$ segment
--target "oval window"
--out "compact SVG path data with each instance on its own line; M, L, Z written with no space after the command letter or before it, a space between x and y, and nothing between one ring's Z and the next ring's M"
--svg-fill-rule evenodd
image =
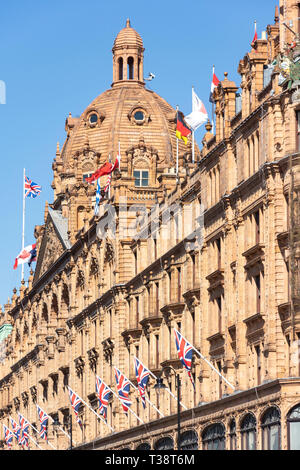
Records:
M89 118L90 125L91 124L96 124L98 120L98 115L96 113L92 113Z
M143 121L145 117L143 112L141 111L136 111L134 115L134 118L135 120L140 122Z

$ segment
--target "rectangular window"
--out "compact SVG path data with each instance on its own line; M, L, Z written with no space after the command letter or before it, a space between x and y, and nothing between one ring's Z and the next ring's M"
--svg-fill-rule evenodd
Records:
M218 376L219 380L218 381L218 389L219 399L221 399L222 395L222 380L220 376ZM221 374L222 369L220 360L219 362L218 360L217 365L218 370Z
M260 348L259 346L255 346L256 355L257 361L257 385L260 385L261 383L261 353Z
M219 332L223 331L222 330L222 297L220 296L216 298L217 310L217 317Z
M180 302L181 298L181 268L177 268L177 277L178 281L177 286L177 295L178 293L177 298L178 302Z
M192 266L192 287L196 286L195 285L196 279L196 268L195 255L193 255L191 256Z
M134 259L134 275L137 275L138 270L137 261L137 251L135 250L133 251Z
M256 291L256 313L260 313L261 309L261 289L260 274L255 276L254 275L254 279Z
M155 283L156 289L156 313L158 317L160 311L159 296L159 283Z
M138 187L144 187L149 186L149 171L147 170L134 170L133 175L135 179L135 186Z
M155 335L156 352L156 364L155 364L158 369L160 363L159 346L159 335Z
M255 212L253 216L254 216L255 234L255 244L258 244L260 241L260 214L259 210Z
M217 265L219 271L221 268L221 240L219 237L216 241L217 251Z
M140 327L139 326L139 298L137 295L136 300L136 328Z

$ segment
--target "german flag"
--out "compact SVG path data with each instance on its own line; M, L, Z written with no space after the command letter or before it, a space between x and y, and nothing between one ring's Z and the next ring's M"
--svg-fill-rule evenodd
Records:
M179 111L177 111L176 120L177 121L176 126L176 137L179 139L183 140L186 145L188 141L187 136L192 133L190 129L185 122L183 117L183 113Z

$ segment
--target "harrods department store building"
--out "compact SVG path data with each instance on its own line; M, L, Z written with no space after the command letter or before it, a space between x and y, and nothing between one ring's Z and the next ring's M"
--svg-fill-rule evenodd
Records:
M160 96L145 86L143 67L144 42L128 21L113 43L113 84L95 99L77 119L70 114L65 121L66 139L62 148L58 145L52 166L54 199L45 208L44 224L35 228L38 256L35 270L8 301L0 315L0 435L2 448L6 449L2 423L10 428L10 416L17 420L18 411L39 430L37 404L53 418L58 418L65 432L69 429L69 414L73 419L73 445L80 449L171 449L177 447L177 402L170 394L155 392L155 380L151 375L146 395L156 408L147 405L144 409L136 391L131 387L132 412L126 416L119 401L114 397L108 404L107 426L85 405L78 411L84 427L79 428L69 402L68 385L95 411L99 412L95 384L96 374L116 392L114 365L136 385L133 357L138 357L155 376L161 376L176 398L176 373L181 378L181 449L300 449L300 311L299 240L300 138L299 4L291 0L281 0L273 24L268 25L238 65L241 83L235 84L227 73L214 92L216 134L209 123L193 164L191 141L186 145L179 139L179 171L176 175L176 111ZM99 215L94 215L96 185L86 183L86 178L109 159L116 159L120 143L121 171L113 173L110 192L101 200ZM176 329L233 385L233 389L197 354L193 354L192 373L195 389L177 354L172 328ZM57 449L67 449L70 441L63 432L56 432L49 422L48 431L49 442ZM32 428L29 433L42 448L51 449ZM19 448L14 438L13 449Z

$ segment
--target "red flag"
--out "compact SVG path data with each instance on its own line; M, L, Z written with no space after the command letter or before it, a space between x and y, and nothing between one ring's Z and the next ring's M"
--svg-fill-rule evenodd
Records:
M251 47L254 48L255 43L257 40L258 39L256 27L256 21L255 24L255 32L253 40L251 44Z
M112 163L108 162L107 162L103 165L90 176L91 177L86 178L86 182L91 183L96 180L101 176L110 174L112 171L113 166Z
M120 157L118 154L116 160L113 165L111 162L107 162L103 165L90 176L91 177L86 178L86 182L91 183L96 180L100 177L104 175L110 175L114 170L119 168L120 164Z

